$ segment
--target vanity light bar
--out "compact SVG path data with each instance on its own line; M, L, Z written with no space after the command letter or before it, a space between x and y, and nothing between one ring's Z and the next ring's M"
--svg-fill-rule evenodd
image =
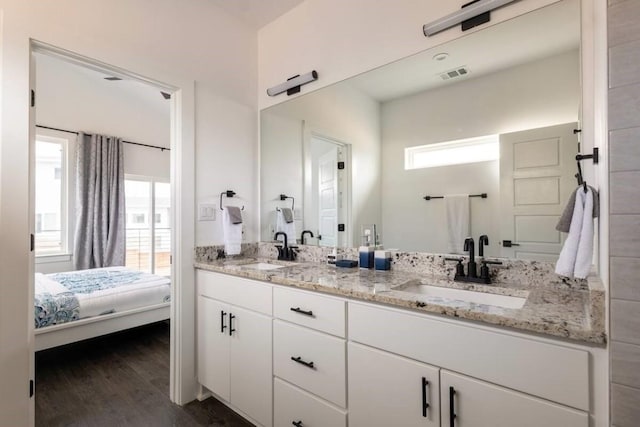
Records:
M518 0L480 0L475 3L470 4L462 9L432 22L424 25L423 28L424 35L428 37L448 29L462 23L462 22L475 17L481 14L498 8Z
M314 81L318 79L318 73L314 70L310 72L303 75L296 76L289 79L285 82L273 87L267 89L267 94L270 96L275 96L282 93L286 91L290 95L296 93L300 91L300 86Z

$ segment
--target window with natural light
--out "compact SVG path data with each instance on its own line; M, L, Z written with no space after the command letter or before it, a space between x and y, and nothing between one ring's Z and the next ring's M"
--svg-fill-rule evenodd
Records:
M66 199L67 193L66 188L67 184L66 159L67 140L63 139L37 136L35 147L35 216L36 220L35 227L35 256L59 255L67 252L67 218Z
M170 275L171 260L170 217L170 183L157 181L152 178L142 177L128 177L125 181L126 229L126 266L137 270L165 276Z
M499 159L500 152L498 135L485 136L438 143L405 148L405 170L425 168L430 168L442 166L490 161Z

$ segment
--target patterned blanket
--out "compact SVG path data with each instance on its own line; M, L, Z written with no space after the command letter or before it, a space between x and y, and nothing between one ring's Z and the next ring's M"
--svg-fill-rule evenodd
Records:
M36 274L35 287L35 327L40 328L46 326L64 323L79 319L79 300L77 295L88 294L133 283L141 277L142 272L126 270L109 270L97 269L48 275Z

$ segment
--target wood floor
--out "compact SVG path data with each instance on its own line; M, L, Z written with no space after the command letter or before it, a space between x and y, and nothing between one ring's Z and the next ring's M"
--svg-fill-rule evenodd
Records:
M169 326L166 321L110 335L36 353L36 426L206 426L247 427L251 425L215 399L210 398L202 402L194 401L182 407L169 402Z

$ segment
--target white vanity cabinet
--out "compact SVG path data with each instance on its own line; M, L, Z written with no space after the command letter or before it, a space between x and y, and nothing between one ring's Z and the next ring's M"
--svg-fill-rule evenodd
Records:
M272 426L272 346L271 287L262 283L221 274L198 270L197 275L197 376L200 383L219 397L244 414L264 426Z
M589 352L500 333L485 328L456 324L413 313L361 303L349 302L349 403L350 427L401 425L440 425L444 427L498 427L505 426L589 427ZM423 395L418 383L422 377L434 377L439 369L439 388L429 390L430 396L440 396L440 419L424 420L423 424L418 423ZM401 420L393 425L390 420ZM398 378L394 379L394 372L398 372Z
M346 303L344 299L328 297L308 292L274 287L274 298L273 362L274 368L274 420L276 426L325 427L346 427L347 418L346 377Z
M348 346L349 427L397 426L410 427L415 426L436 427L440 425L440 390L439 369L432 366L365 346L350 342Z

